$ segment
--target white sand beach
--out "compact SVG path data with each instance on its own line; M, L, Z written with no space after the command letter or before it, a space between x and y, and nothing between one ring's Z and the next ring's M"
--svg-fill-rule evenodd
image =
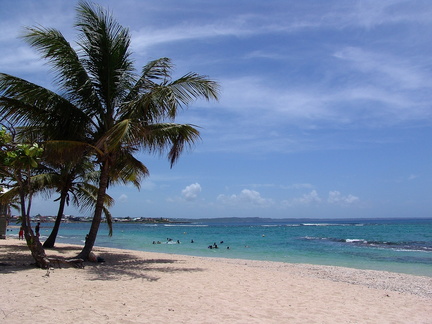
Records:
M85 262L84 270L64 265L47 270L31 267L32 259L24 241L9 238L0 242L0 323L201 323L411 323L432 323L432 278L385 272L323 266L242 260L207 258L143 252L96 247L94 252L105 259L104 263ZM58 244L55 250L47 250L48 257L73 258L80 250L79 246Z

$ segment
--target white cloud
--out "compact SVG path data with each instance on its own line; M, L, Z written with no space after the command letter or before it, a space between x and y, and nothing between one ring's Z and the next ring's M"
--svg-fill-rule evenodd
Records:
M335 53L334 56L339 59L350 63L352 68L360 72L369 74L370 76L374 76L376 80L387 85L395 86L395 84L403 89L413 89L425 87L430 87L430 78L426 75L422 69L419 69L418 61L411 62L409 57L403 59L397 56L381 52L375 52L356 47L346 47Z
M332 82L286 86L282 89L265 85L266 81L255 77L246 77L223 80L224 90L223 95L220 101L221 107L234 116L246 116L238 126L243 127L261 125L265 122L272 126L272 131L279 130L278 126L296 125L307 129L312 125L330 122L336 127L350 123L358 124L363 120L370 126L370 120L374 121L374 125L385 126L408 121L430 119L430 113L424 101L429 99L419 96L412 96L418 91L422 91L429 82L423 72L417 72L406 63L404 68L397 60L385 67L378 61L365 63L368 67L367 77L358 74L358 71L352 70L350 78L356 77L351 83L347 83L335 86ZM342 77L347 71L335 71L331 72L334 79ZM367 115L363 119L359 119L359 115ZM383 62L388 59L382 58Z
M316 190L312 190L312 191L300 197L282 201L282 205L288 206L305 205L325 204L346 206L355 203L359 201L359 198L355 196L350 194L344 197L339 191L331 191L329 192L327 200L321 198Z
M431 10L426 0L423 5L421 2L416 2L416 6L412 6L409 1L403 0L382 0L378 1L374 0L364 0L362 1L358 1L356 6L352 6L353 10L346 15L344 19L348 24L356 24L370 28L374 27L378 25L402 23L427 23L431 21Z
M288 189L313 189L314 187L314 185L307 183L298 183L294 184L287 186Z
M239 195L233 194L229 196L222 194L217 197L217 200L223 203L229 205L236 205L238 204L243 205L262 206L266 206L270 205L274 202L270 199L263 198L259 192L252 190L247 189L243 189Z
M239 22L233 21L229 22L217 21L213 23L205 25L197 23L198 24L187 24L181 23L168 28L163 29L159 28L155 29L149 28L142 28L132 33L133 39L133 49L136 51L158 44L182 41L204 39L208 40L213 37L230 36L238 36L250 34L252 31L247 28L244 28Z
M122 203L127 202L128 198L129 197L125 194L121 194L118 199L118 201Z
M309 193L305 194L301 197L298 198L294 198L290 200L283 200L282 205L290 206L299 205L305 205L318 204L322 202L322 200L319 196L316 190L313 190Z
M328 199L328 203L333 204L344 205L348 205L359 201L359 198L350 194L348 196L344 196L338 191L330 191L329 194Z
M199 194L201 193L202 189L200 184L196 183L195 183L188 186L184 189L182 191L182 196L185 200L190 201L196 200Z
M156 187L156 185L153 181L145 180L145 181L141 183L141 189L149 191L153 191Z
M290 34L307 30L320 29L337 29L352 27L357 28L371 28L375 26L411 22L416 22L430 23L430 5L421 6L421 11L404 6L406 1L383 0L373 1L360 1L358 5L339 3L335 5L330 5L326 3L303 7L299 6L299 12L294 11L273 9L269 6L269 11L250 13L232 11L223 13L223 18L203 22L199 15L171 22L172 26L165 28L137 28L133 30L134 46L139 49L157 44L189 40L205 39L207 41L215 37L251 37L274 33L283 33ZM255 55L262 55L261 51L254 51ZM301 15L302 10L307 11L307 15Z

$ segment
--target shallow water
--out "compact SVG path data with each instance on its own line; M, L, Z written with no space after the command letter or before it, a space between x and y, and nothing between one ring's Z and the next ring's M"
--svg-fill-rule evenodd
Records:
M114 223L114 236L109 238L106 223L101 225L96 245L116 248L190 255L246 259L342 266L364 269L384 270L419 275L432 276L432 219L357 220L333 221L327 220L313 221L264 219L244 220L222 219L220 220L202 220L184 224L164 224L154 225L138 223ZM90 227L90 223L62 223L57 242L64 243L83 244L85 236ZM41 241L48 236L53 223L43 223L41 227ZM219 247L210 249L215 243Z

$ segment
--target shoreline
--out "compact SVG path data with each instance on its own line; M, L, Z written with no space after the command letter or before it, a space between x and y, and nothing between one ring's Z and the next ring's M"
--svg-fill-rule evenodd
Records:
M95 245L100 246L141 251L150 251L158 253L173 253L182 255L282 262L293 264L301 263L343 267L358 269L384 271L432 277L432 267L430 256L432 246L427 234L432 227L432 222L428 221L424 226L419 226L416 221L410 225L405 220L401 223L393 222L384 225L366 224L351 226L344 222L340 224L324 222L322 226L310 224L310 226L273 225L269 224L264 226L257 225L242 227L246 224L231 227L224 224L214 226L210 224L196 224L187 227L177 226L152 226L128 224L117 224L115 235L109 238L106 228L102 228ZM87 224L81 223L63 224L57 242L82 245L88 230ZM47 239L50 233L50 224L41 225L41 241ZM209 244L223 241L224 245L215 250L208 250ZM182 245L175 245L175 241L181 241ZM16 230L14 236L11 231L11 237L18 237ZM162 242L156 245L151 243ZM173 238L170 243L168 238Z
M289 264L280 262L188 256L100 247L95 247L94 252L105 259L104 263L85 262L85 269L79 269L69 266L56 267L47 271L31 267L32 258L24 242L14 239L0 240L0 277L3 293L0 297L0 320L6 323L24 323L60 321L66 323L140 323L147 322L160 323L168 321L179 323L385 323L431 323L430 316L432 312L432 278L388 272L303 264ZM76 256L82 246L58 243L56 249L46 250L49 257L69 258Z
M313 277L352 284L398 292L405 292L432 299L432 276L424 276L381 270L361 269L341 266L325 265L302 263L292 263L277 261L272 261L245 259L205 256L196 256L172 253L158 252L152 252L100 246L94 246L93 251L99 256L110 259L110 254L123 254L138 255L142 257L161 258L171 257L170 258L192 259L204 262L208 261L217 263L226 264L239 265L254 268L269 268L280 271L287 271L291 274L294 274L306 277ZM65 243L57 243L53 249L46 249L47 256L57 258L74 258L82 249L81 245ZM26 244L22 244L23 248L19 252L20 255L28 252L29 264L34 263ZM17 242L25 242L14 238L8 238L8 241ZM382 277L386 277L386 281L381 282ZM86 262L87 265L95 265L91 262ZM16 244L6 244L10 246L16 246Z
M323 251L324 256L316 252L311 254L299 252L303 246L295 246L296 242L292 243L294 248L289 252L276 249L276 253L267 253L259 247L262 235L260 231L258 245L250 249L242 248L252 246L250 241L248 245L231 241L225 237L215 238L205 242L205 236L198 237L201 233L190 234L188 229L188 236L183 235L183 229L179 230L182 235L171 233L157 236L149 234L145 241L142 236L132 235L129 239L128 235L123 235L123 231L128 234L130 227L121 227L115 238L102 235L98 238L97 246L110 248L161 253L171 253L182 255L201 257L208 257L263 261L281 262L289 264L309 264L319 266L330 266L343 267L362 270L368 270L383 271L420 276L432 277L432 266L429 255L430 251L423 253L416 251L414 255L410 252L401 252L385 255L379 251L383 250L389 253L395 246L389 243L390 249L382 249L378 247L363 250L365 256L362 261L361 250L357 259L356 244L350 244L341 243L346 246L335 252ZM59 236L57 241L66 244L76 244L82 246L87 228L71 228L82 232L82 240L79 233L71 235L66 231L65 237ZM207 249L209 242L219 242L219 239L223 240L230 249L220 248L216 250ZM175 237L174 241L180 238L182 245L168 244L161 237ZM42 227L41 242L48 238L50 227ZM18 233L7 235L10 239L18 238ZM195 244L188 244L190 238L194 238ZM157 238L163 243L155 245ZM354 235L347 235L348 238L357 237ZM387 247L387 242L382 243ZM349 257L352 252L354 257ZM347 245L348 249L344 250ZM264 248L272 248L268 246Z

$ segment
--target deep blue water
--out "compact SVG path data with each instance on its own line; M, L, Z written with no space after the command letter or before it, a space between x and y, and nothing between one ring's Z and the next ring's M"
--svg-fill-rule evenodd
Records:
M364 269L384 270L421 275L432 276L432 219L356 220L322 220L318 221L257 219L219 220L195 220L188 224L169 224L153 225L137 223L114 223L114 235L109 238L106 224L101 224L96 245L116 248L189 255L247 259L343 266ZM85 236L90 227L90 223L62 223L57 243L66 243L83 244ZM52 228L52 223L43 223L41 229L41 241L48 236ZM215 242L218 249L209 249Z

